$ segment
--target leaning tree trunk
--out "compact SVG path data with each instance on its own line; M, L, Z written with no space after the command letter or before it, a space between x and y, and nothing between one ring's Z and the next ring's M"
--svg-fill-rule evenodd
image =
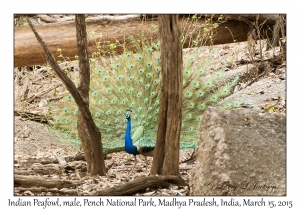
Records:
M174 175L179 175L179 147L181 127L182 110L182 64L183 66L182 57L182 46L180 40L180 30L178 18L178 15L159 15L159 32L161 44L162 82L162 90L159 115L157 139L151 174Z
M85 117L82 108L78 105L78 121L77 126L78 132L83 148L87 163L88 172L94 174L105 175L106 173L104 160L103 155L101 138L101 134L99 130L92 119ZM79 73L80 81L78 87L78 91L88 105L89 97L90 75L90 68L88 55L87 44L87 39L85 19L85 15L76 15L75 17L77 44L79 60L79 66L80 70Z
M84 25L78 24L78 39L79 50L81 54L79 54L80 60L81 76L80 80L81 92L80 94L75 85L60 67L56 61L53 55L49 50L47 46L42 39L29 19L28 18L28 22L36 38L43 48L44 51L47 56L47 61L66 87L67 89L73 97L79 109L80 116L78 117L80 122L82 126L81 128L83 133L79 134L82 136L86 133L85 139L82 141L84 145L85 151L88 167L88 172L94 174L105 175L105 166L102 151L101 139L101 135L93 120L92 121L92 116L88 108L88 101L86 96L86 92L88 92L89 82L89 75L87 80L85 74L89 74L89 69L88 64L87 49L85 45L86 40L84 23L84 17L81 17L81 21L78 22ZM90 150L85 149L90 147ZM80 95L83 94L83 97Z

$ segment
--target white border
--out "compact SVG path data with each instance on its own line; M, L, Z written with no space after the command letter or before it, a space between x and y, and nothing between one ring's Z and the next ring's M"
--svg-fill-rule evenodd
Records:
M0 158L1 162L0 197L0 209L17 209L17 207L8 207L8 199L16 199L13 195L13 35L13 14L18 13L107 13L120 13L124 14L143 13L186 13L190 14L197 13L229 14L234 13L287 13L287 98L287 161L287 196L279 197L264 197L265 200L284 201L293 201L293 209L299 209L299 193L300 187L298 178L300 173L299 166L299 131L299 104L298 100L300 97L297 86L300 77L299 70L299 27L300 15L298 11L299 5L288 2L275 0L271 1L261 0L243 1L239 0L229 1L220 0L208 1L159 1L155 0L147 1L128 0L94 1L59 1L55 0L49 1L38 1L28 0L14 2L0 1L0 8L1 13L0 24L1 29L0 36L0 44L1 48L0 52L1 66L0 71L2 76L0 78L1 115L0 125L1 133ZM238 201L246 197L233 197ZM254 200L260 199L262 197L248 197ZM29 209L42 209L42 207L30 207ZM224 207L216 209L232 209L232 207ZM120 197L123 199L132 199L132 197ZM25 197L23 199L30 200L33 198ZM45 209L56 209L53 207L48 207ZM114 207L105 207L106 210ZM215 197L219 200L223 197ZM142 207L133 207L135 209ZM203 197L195 197L200 199ZM170 209L172 207L164 207ZM198 209L202 207L194 207ZM80 200L85 199L81 197Z

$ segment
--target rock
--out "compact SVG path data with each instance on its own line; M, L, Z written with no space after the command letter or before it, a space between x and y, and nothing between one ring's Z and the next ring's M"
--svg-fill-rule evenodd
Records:
M237 195L241 196L252 195L278 195L282 196L286 195L286 114L276 114L262 113L257 109L245 109L241 108L237 109L218 111L214 108L208 107L204 113L202 121L199 126L199 132L200 136L195 153L196 162L195 169L192 170L190 183L191 189L191 195Z

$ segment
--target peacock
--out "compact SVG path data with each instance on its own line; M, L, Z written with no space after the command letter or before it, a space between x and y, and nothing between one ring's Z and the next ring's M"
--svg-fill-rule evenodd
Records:
M146 160L146 171L148 166L146 156L153 156L153 150L155 146L156 136L158 128L158 119L161 90L161 77L160 42L140 45L136 53L127 50L121 55L112 55L91 60L90 110L94 120L102 135L103 149L111 149L124 148L127 153L134 155L135 159L133 170L137 162L136 155L143 154ZM216 58L214 49L203 48L191 49L184 54L183 61L183 84L182 121L180 143L180 148L195 148L196 142L199 137L198 130L198 125L201 120L201 116L207 106L214 103L230 94L240 77L236 76L229 81L221 82L226 66L226 59ZM54 119L55 128L64 131L64 137L60 139L64 141L68 140L78 145L79 142L77 132L77 119L78 109L71 94L67 94L58 104L52 105L51 112ZM224 108L238 107L241 103L237 101L232 103L227 103ZM75 74L71 77L76 84L79 81ZM205 73L210 70L209 74Z
M144 141L144 131L143 126L139 126L133 136L131 138L131 122L130 113L127 113L124 115L128 122L127 123L127 127L125 137L125 151L130 154L133 154L135 159L134 165L129 175L130 175L135 167L137 162L136 155L140 154L144 156L146 165L146 172L148 168L148 166L147 155L153 157L154 148L156 147L148 145L146 146L140 146L139 143L140 142ZM133 142L132 138L135 140L135 144L133 144ZM133 111L131 110L126 110L131 112Z

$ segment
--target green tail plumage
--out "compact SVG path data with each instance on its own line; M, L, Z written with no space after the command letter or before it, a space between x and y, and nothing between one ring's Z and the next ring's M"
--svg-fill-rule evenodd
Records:
M154 146L158 127L158 119L160 99L160 73L161 69L159 47L159 42L151 45L144 45L139 52L134 54L129 51L125 52L120 56L113 56L99 60L94 60L91 64L90 108L94 120L102 135L103 148L115 148L124 147L124 139L126 127L126 120L123 115L127 109L133 110L131 114L132 124L132 137L133 141L138 141L141 146L145 145ZM183 81L183 91L182 128L180 142L182 148L194 148L199 135L198 132L198 124L201 120L202 114L207 106L230 94L231 91L238 79L238 76L230 82L222 86L218 82L222 77L226 63L222 60L218 61L219 68L210 75L212 76L207 76L205 71L211 66L213 59L214 51L210 50L207 55L200 58L197 50L192 50L192 52L184 56ZM52 112L55 120L55 126L65 131L64 138L78 143L77 126L77 116L78 110L72 96L68 95L61 100L58 108L53 108ZM238 101L231 104L226 104L225 108L229 108L239 106ZM205 79L200 79L204 75Z

